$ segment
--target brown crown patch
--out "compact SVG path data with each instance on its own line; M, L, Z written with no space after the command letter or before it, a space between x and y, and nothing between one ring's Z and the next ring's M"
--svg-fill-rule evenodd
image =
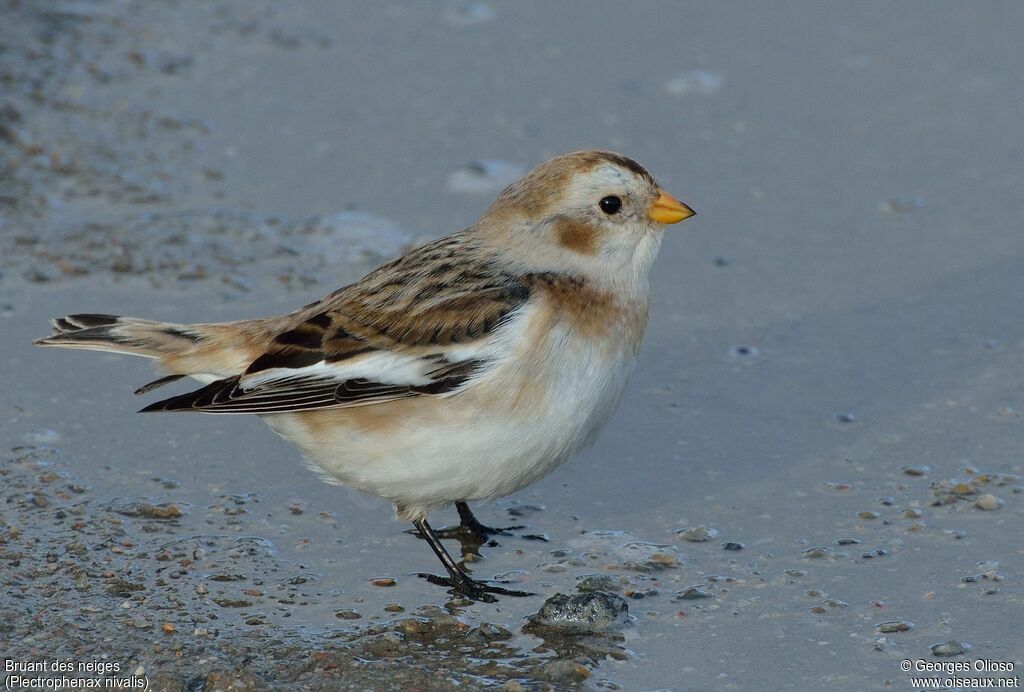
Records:
M580 151L556 157L537 166L518 181L507 187L489 211L493 213L497 210L511 206L528 214L534 215L546 212L556 193L564 188L570 178L579 173L589 171L600 165L611 164L621 167L642 178L650 184L655 186L655 181L649 172L634 160L615 152L601 151Z

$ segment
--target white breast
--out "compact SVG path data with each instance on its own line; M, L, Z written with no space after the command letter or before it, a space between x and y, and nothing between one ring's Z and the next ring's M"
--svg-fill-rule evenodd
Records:
M544 324L537 313L525 312L516 318L535 327L520 333L519 343L502 361L466 389L450 397L426 397L374 405L372 412L353 409L337 409L319 414L315 427L309 414L279 414L265 417L276 431L300 445L313 466L327 481L339 483L395 501L410 517L457 500L485 500L503 496L535 482L589 444L612 415L634 367L640 334L612 339L581 338L570 325L553 318ZM371 414L376 418L373 426L365 423Z

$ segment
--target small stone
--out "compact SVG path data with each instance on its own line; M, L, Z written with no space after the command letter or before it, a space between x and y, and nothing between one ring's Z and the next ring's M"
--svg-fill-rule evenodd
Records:
M737 345L730 348L729 355L735 358L752 358L759 355L759 350L757 347L748 345Z
M467 639L486 642L495 641L506 641L512 639L513 633L503 626L484 622L467 633Z
M393 604L388 604L383 607L386 612L390 612L397 613L404 612L404 608L398 604L391 603Z
M909 466L901 466L900 469L905 475L916 477L925 476L931 471L930 467L926 465L911 465Z
M812 559L833 558L835 555L835 550L826 546L818 546L809 548L802 552L805 558Z
M718 530L701 525L700 526L689 528L684 528L676 531L675 534L684 540L691 542L705 542L712 540L718 536Z
M734 542L727 542L722 545L723 550L730 551L741 551L744 547L742 543Z
M397 583L395 579L388 577L379 577L377 578L373 578L369 580L370 584L377 587L394 587Z
M585 593L603 591L619 591L623 586L621 580L607 574L590 574L582 577L576 587L578 591Z
M880 514L875 511L863 511L859 512L857 516L861 519L866 520L873 520L879 518Z
M950 639L949 641L932 645L930 649L933 655L937 657L951 657L965 654L968 649L971 648L969 644Z
M851 538L840 538L835 541L836 544L841 546L852 545L856 545L860 543L859 539Z
M680 600L700 600L714 598L711 594L703 590L698 586L691 586L682 591L676 593L676 598Z
M174 633L176 630L175 626L172 623L166 622L162 624L161 628L164 633L169 634Z
M544 676L553 682L568 683L581 682L589 678L591 674L589 670L577 662L570 660L556 660L545 664L542 669Z
M879 633L883 634L904 632L908 631L913 627L913 623L908 621L897 620L893 621L888 621L879 623L875 625L875 630Z
M618 595L604 592L592 592L573 596L558 593L546 600L539 612L529 617L530 625L535 628L550 629L570 634L595 634L620 629L628 622L628 606L625 600Z
M360 619L362 616L358 613L352 610L340 610L335 613L335 617L340 619L349 620L353 620Z
M996 496L991 494L983 494L976 499L975 505L978 509L986 511L993 511L998 509L1003 506L1004 501Z
M243 599L221 598L214 598L212 602L223 608L243 608L252 606L252 602Z

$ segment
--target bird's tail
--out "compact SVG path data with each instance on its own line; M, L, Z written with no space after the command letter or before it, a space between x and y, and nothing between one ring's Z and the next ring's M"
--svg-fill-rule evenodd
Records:
M274 335L274 319L261 319L222 323L179 324L103 314L75 314L51 320L53 334L34 341L38 346L105 351L139 356L155 359L157 368L170 375L143 386L135 393L142 393L184 376L191 376L205 382L238 375L264 350Z
M53 332L50 336L38 339L34 343L41 346L105 351L161 359L181 355L193 350L202 338L202 334L186 325L176 324L102 314L75 314L51 320Z

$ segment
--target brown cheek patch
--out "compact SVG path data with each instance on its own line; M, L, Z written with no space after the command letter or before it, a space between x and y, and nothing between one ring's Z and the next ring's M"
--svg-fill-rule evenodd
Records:
M595 228L587 224L565 218L561 218L555 222L555 235L558 243L567 249L580 254L593 255L597 253L599 237L600 232Z

